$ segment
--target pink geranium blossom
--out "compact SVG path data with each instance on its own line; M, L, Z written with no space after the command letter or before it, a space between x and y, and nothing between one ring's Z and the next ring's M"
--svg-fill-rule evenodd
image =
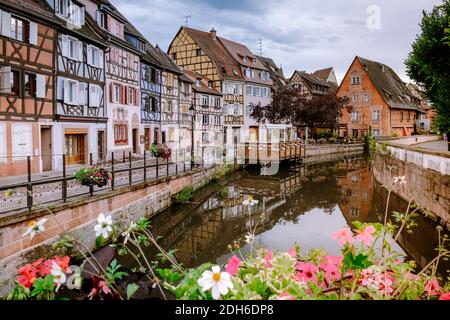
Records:
M289 255L294 258L298 257L297 256L297 253L295 248L292 248L287 251L288 255Z
M441 294L439 300L450 300L450 291L449 293Z
M354 239L351 232L348 228L344 228L332 234L332 238L334 239L338 239L339 243L339 245L343 246L348 243L350 243L350 244L354 242Z
M265 257L264 256L265 262L265 264L267 268L271 268L272 266L271 262L273 257L273 253L270 249L268 252L267 250Z
M358 240L359 240L366 246L367 246L371 245L374 239L374 234L376 230L375 227L371 226L367 226L360 232L358 234L355 238Z
M311 263L298 263L296 267L297 271L298 271L297 276L297 280L303 282L313 281L317 283L318 279L317 278L316 273L318 270L317 266Z
M432 279L434 280L428 281L425 285L425 291L429 294L434 296L439 294L441 290L440 286L437 280L436 279Z
M327 256L324 258L324 262L319 265L320 269L324 271L325 273L324 275L327 282L329 284L340 279L341 278L341 274L340 265L342 261L343 258L340 256Z
M229 260L226 268L226 272L233 276L236 275L239 268L241 264L241 260L235 256L232 256Z

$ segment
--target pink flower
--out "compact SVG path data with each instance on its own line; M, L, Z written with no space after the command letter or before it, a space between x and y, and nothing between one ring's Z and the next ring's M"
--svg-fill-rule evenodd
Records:
M325 256L325 262L328 264L332 264L337 266L340 265L343 259L343 257L341 256Z
M426 290L427 294L434 295L434 296L439 294L440 292L440 286L437 280L435 279L432 280L427 282L425 286L425 292Z
M328 285L335 281L339 280L341 277L341 271L339 267L339 266L342 261L342 257L336 256L326 256L324 260L325 260L325 262L321 263L319 267L326 273L324 275Z
M264 260L265 258L265 264L267 268L271 268L272 266L271 262L273 257L273 252L269 250L266 254Z
M334 239L338 239L339 240L339 244L340 246L344 246L345 244L350 243L350 244L354 242L351 231L347 228L344 228L332 234L332 238Z
M295 248L292 248L287 251L288 255L289 255L294 258L298 257L297 256L297 253Z
M450 291L449 293L441 294L439 300L450 300Z
M236 275L239 268L241 264L241 260L235 256L234 256L229 259L226 269L226 272L233 276Z
M318 269L314 264L310 263L298 263L296 267L296 268L299 272L297 274L297 280L300 281L304 282L313 281L317 283L318 279L317 278L316 273Z
M355 237L356 239L361 241L365 246L370 246L374 239L373 233L374 234L376 230L373 226L366 226L363 231L359 232L359 234Z
M290 293L284 292L280 294L279 294L276 299L279 300L294 300L296 299L289 294Z

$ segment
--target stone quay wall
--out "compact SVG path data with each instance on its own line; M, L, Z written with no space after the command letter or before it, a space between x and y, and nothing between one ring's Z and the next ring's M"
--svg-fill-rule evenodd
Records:
M342 153L363 152L364 150L364 143L358 143L356 144L331 144L319 145L321 144L309 145L311 144L305 146L305 154L304 158L314 157L326 155Z

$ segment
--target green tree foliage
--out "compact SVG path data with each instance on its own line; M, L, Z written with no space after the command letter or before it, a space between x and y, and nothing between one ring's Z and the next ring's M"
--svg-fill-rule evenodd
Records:
M413 49L406 61L407 71L409 77L415 80L419 85L423 86L427 95L433 104L437 112L437 122L441 130L448 132L450 131L450 41L450 0L444 0L442 5L436 7L430 12L423 12L423 18L421 24L421 33L412 45Z

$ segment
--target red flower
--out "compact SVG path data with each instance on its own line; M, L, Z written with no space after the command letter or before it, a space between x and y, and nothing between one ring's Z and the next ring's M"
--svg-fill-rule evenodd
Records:
M441 294L439 300L450 300L450 291L449 293Z
M20 275L17 280L19 284L29 289L38 278L37 272L38 273L37 269L32 265L28 264L18 270L19 275Z

